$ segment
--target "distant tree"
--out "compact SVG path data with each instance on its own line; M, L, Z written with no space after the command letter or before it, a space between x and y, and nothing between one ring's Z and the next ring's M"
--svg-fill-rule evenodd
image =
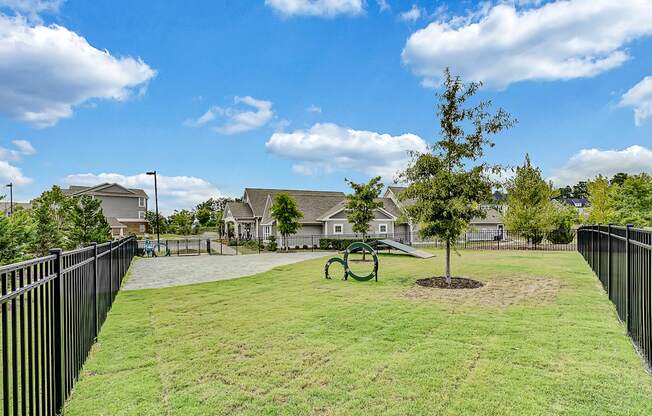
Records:
M652 226L652 177L646 173L642 173L637 175L629 175L621 186L616 185L613 190L610 196L610 203L613 210L611 217L611 222L621 225L632 224L639 227L647 227Z
M611 199L610 195L612 189L608 180L600 174L594 179L587 182L588 196L589 205L587 221L591 224L607 224L611 219L613 215L613 210L611 204Z
M59 186L53 186L52 189L44 192L35 200L32 209L32 213L35 224L35 235L32 250L36 255L44 255L48 254L50 249L57 248L68 249L74 247L74 245L69 238L71 226L70 215L76 202L76 200L65 195Z
M539 244L547 232L552 229L554 211L551 199L553 192L552 186L543 179L540 169L532 165L529 157L526 153L524 164L516 168L516 175L507 181L507 211L504 217L504 221L507 228L522 235L532 244Z
M566 186L564 187L559 189L558 191L559 197L564 198L572 198L573 196L573 188L570 186Z
M103 213L100 200L94 198L89 195L81 195L76 201L70 213L71 228L69 237L71 245L80 247L88 245L92 242L101 243L111 240L111 229Z
M580 221L578 210L573 206L555 201L553 201L552 204L551 229L546 236L548 240L554 244L567 244L572 242L574 238L573 227L576 224Z
M629 174L620 172L621 173L616 173L612 178L610 182L613 185L623 185Z
M371 221L374 219L374 210L384 207L382 201L378 200L383 188L380 175L373 178L367 183L359 184L349 180L345 179L352 189L354 193L346 195L346 202L345 207L348 221L352 224L352 231L357 234L362 234L362 240L366 242L366 236L369 230ZM367 253L363 251L363 261Z
M408 168L399 175L400 181L408 184L407 189L399 194L402 200L411 199L415 201L406 208L408 216L420 224L420 233L422 237L438 237L446 242L446 279L449 285L451 281L450 259L451 247L463 231L467 229L472 218L486 215L480 204L492 198L492 183L487 172L492 170L486 163L472 164L483 156L485 146L494 146L488 137L512 126L515 122L508 113L501 109L492 115L488 112L491 102L483 101L472 107L465 107L466 102L477 93L480 83L464 84L459 77L453 77L447 68L444 72L443 85L444 91L438 94L438 114L440 127L440 139L430 148L430 152L421 154L413 154L413 159Z
M175 210L168 218L169 230L177 234L185 235L189 235L192 231L193 215L189 210L183 210L179 211Z
M205 207L203 207L195 211L195 217L199 222L202 226L207 226L209 223L211 219L213 211Z
M35 234L35 229L33 220L29 212L25 210L18 210L9 217L0 214L0 265L8 264L25 260L31 257L31 250Z
M298 208L296 201L287 193L279 193L274 197L270 211L271 216L276 222L278 232L282 235L283 239L282 245L287 251L288 247L287 237L297 232L301 226L300 219L303 219L303 214Z
M587 183L586 181L580 181L575 185L573 186L572 193L572 197L580 199L585 198L588 196L588 192Z
M145 218L148 224L148 228L151 233L156 233L157 229L156 217L156 213L153 211L146 211ZM159 227L160 233L168 233L168 221L163 215L159 213Z
M210 211L223 211L227 202L233 201L233 198L218 197L220 198L209 198L208 200L198 204L194 210L198 211L204 208Z

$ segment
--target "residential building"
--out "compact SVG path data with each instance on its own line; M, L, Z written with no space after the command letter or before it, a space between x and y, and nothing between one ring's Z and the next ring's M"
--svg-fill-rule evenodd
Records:
M572 206L576 208L581 215L585 214L586 209L590 206L588 199L584 198L571 198L559 197L555 199L555 200L563 204Z
M139 234L147 231L147 222L145 217L148 207L148 195L141 189L127 188L115 183L104 183L93 187L81 186L71 186L66 189L61 189L65 194L72 197L88 195L100 200L103 212L111 228L112 234L115 238L131 234Z
M227 202L224 213L225 229L232 228L236 236L243 239L256 238L261 238L266 240L271 236L279 237L275 221L271 216L270 211L274 197L281 192L289 194L297 203L299 210L303 213L303 217L300 221L302 226L296 236L343 236L353 234L352 226L346 218L345 205L346 197L343 192L299 190L245 188L241 202ZM375 210L373 219L370 224L369 235L393 235L400 226L399 221L400 213L398 208L390 198L378 198L383 203L383 207Z

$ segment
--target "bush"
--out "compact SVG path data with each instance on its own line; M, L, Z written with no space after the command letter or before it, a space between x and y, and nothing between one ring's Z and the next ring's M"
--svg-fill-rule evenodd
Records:
M275 236L270 236L269 239L269 241L266 247L264 248L268 251L276 251L278 247Z
M571 243L574 239L574 234L570 227L561 227L547 234L547 238L551 243L556 244L567 244Z

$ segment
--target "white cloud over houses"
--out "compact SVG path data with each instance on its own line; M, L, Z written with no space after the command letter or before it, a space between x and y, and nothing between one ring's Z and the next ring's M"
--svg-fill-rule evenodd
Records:
M159 209L167 215L176 209L191 209L197 204L212 197L224 196L214 185L204 179L191 176L173 176L157 175ZM126 187L145 189L150 198L150 208L154 209L154 178L144 173L133 175L126 175L115 173L102 173L98 174L88 173L67 175L62 182L66 185L94 186L103 183L117 183Z
M539 6L525 8L503 3L484 9L479 13L438 20L412 34L407 41L402 54L403 61L412 68L415 73L423 78L425 85L436 85L444 67L450 67L452 72L468 79L485 82L488 86L503 88L514 82L529 80L565 80L584 77L592 77L621 65L631 57L625 46L632 40L652 34L652 5L649 0L570 0L545 3Z
M31 183L32 179L24 175L21 169L15 165L16 162L20 162L24 156L34 155L35 149L29 141L25 140L13 140L12 143L14 147L13 149L2 147L0 147L0 182L1 180L0 186L10 182L19 185L23 185Z
M212 129L218 133L228 135L240 133L257 129L267 124L274 118L273 103L269 101L257 99L250 96L236 96L234 99L234 106L225 108L217 106L210 107L206 112L196 119L188 119L184 121L184 125L191 127L198 127L206 125L214 121L221 121L222 124L212 126Z
M608 177L620 172L635 174L643 172L652 173L652 150L642 146L634 145L621 150L613 150L583 149L571 157L567 163L562 167L556 170L550 178L556 186L572 185L581 180L585 180L593 178L599 174Z
M265 4L285 16L309 16L332 17L339 15L357 15L364 12L365 0L265 0ZM380 2L379 4L382 9L385 2Z
M46 12L55 13L59 11L59 9L65 0L0 0L0 9L6 8L11 10L18 14L26 16L35 21L40 21L39 15Z
M619 105L621 106L634 108L634 117L636 126L640 126L649 121L652 120L652 76L647 76L623 95Z
M71 117L74 107L93 99L127 100L135 91L142 92L156 72L140 59L129 57L115 57L107 51L95 48L83 37L61 26L53 25L32 24L21 16L11 17L0 14L0 114L41 127L53 126L61 119Z
M417 135L408 133L395 136L369 131L351 129L328 123L324 124L317 123L307 130L299 130L289 133L274 133L266 143L267 152L296 162L293 167L294 173L307 174L315 174L319 172L331 172L337 170L357 170L372 175L381 175L387 181L392 181L396 172L405 168L410 159L408 152L412 151L423 152L427 151L427 143Z

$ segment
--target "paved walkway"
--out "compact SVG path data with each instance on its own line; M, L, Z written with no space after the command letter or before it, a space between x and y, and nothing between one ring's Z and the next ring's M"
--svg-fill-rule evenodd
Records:
M135 290L153 288L161 288L237 278L252 275L270 270L275 267L330 255L326 252L307 252L305 253L270 253L234 256L209 255L180 257L143 258L135 262L132 266L129 279L122 290Z

